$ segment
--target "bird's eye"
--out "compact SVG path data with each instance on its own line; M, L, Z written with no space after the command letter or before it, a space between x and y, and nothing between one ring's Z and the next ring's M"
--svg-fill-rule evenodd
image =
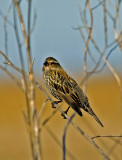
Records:
M43 63L45 64L43 65L48 66L48 62L47 61Z
M51 64L57 64L55 62L51 62Z
M51 64L59 64L56 62L51 62Z

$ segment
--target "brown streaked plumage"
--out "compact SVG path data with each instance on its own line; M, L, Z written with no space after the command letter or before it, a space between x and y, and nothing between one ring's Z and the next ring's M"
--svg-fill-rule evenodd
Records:
M52 57L48 57L45 61L43 65L43 74L46 86L51 94L61 102L63 100L70 106L81 116L82 116L82 113L80 108L84 109L87 112L94 117L94 118L103 128L103 125L93 111L88 101L88 99L87 97L79 86L73 78L69 76L61 66L58 61L54 58ZM69 107L66 111L67 114Z

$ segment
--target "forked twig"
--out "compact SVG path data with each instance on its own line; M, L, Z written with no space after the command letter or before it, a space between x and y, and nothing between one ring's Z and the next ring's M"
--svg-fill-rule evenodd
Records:
M30 32L31 20L31 8L32 0L29 0L28 3L27 20L27 26L28 32L26 32L25 25L23 19L22 13L19 5L20 5L18 1L17 0L13 0L14 3L16 7L19 18L20 23L22 32L24 37L26 49L28 58L28 62L29 76L28 89L26 93L27 100L28 114L29 124L32 130L31 134L30 132L30 137L32 153L33 159L36 160L36 159L40 160L42 159L41 154L41 146L39 132L39 123L36 110L35 99L35 85L34 80L33 67L32 60L31 49L30 42L31 36ZM25 76L24 71L21 72L23 72L23 76ZM19 71L21 70L17 68ZM15 65L14 67L16 68Z

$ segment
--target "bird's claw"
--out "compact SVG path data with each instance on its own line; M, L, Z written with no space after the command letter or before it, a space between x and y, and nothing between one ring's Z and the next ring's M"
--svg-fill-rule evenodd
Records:
M61 101L53 101L52 104L52 108L56 108L55 105L56 104L63 102Z
M55 105L56 104L55 101L50 104L52 104L52 108L56 108Z
M64 113L61 113L61 116L63 116L64 119L67 119L65 115L66 113L64 112ZM65 113L65 114L64 113Z
M66 116L68 111L70 107L70 105L65 112L64 110L64 113L61 113L61 117L62 115L64 119L68 119L67 118L65 115L66 113Z

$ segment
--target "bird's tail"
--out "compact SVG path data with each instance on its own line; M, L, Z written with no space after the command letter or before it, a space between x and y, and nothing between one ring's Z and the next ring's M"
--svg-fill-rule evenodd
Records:
M92 115L96 121L103 127L104 127L100 120L98 118L95 114L94 111Z
M96 115L93 111L88 102L86 105L86 108L84 108L86 112L87 111L90 115L92 115L97 122L103 127L105 127L103 125Z

